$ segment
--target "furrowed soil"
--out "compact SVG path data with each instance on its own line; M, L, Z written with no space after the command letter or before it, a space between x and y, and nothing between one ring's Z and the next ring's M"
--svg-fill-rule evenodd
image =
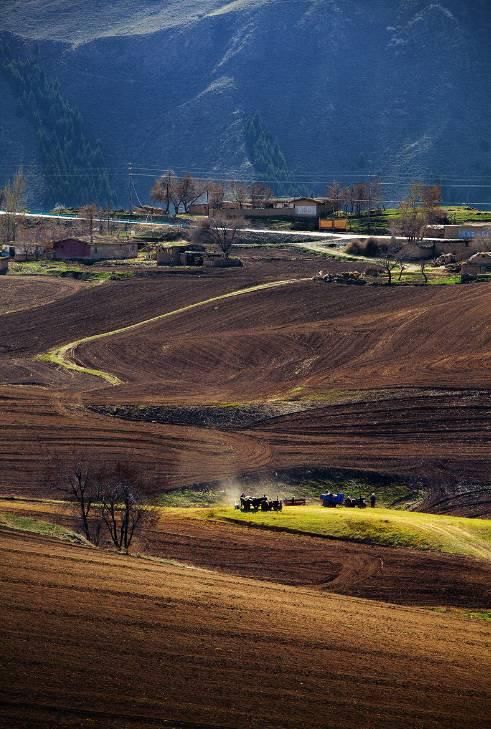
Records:
M470 515L489 515L490 431L490 332L491 290L485 285L426 287L345 286L304 280L321 268L334 271L356 266L356 262L329 261L298 252L253 249L242 252L245 268L188 275L162 272L83 288L50 303L0 316L0 489L2 494L48 495L42 476L51 460L86 450L94 460L129 459L152 468L155 493L165 488L235 478L245 474L270 475L278 469L322 467L348 469L406 479L408 483L424 480L429 485L425 508ZM116 410L156 408L176 408L181 420L110 417ZM236 408L239 416L210 423L186 415L185 408ZM72 370L34 358L72 343L63 356ZM240 422L247 406L267 416ZM240 289L282 281L282 285L240 293ZM84 368L115 379L117 386L85 372ZM222 430L224 420L235 424Z
M331 592L403 605L445 608L489 609L491 602L491 561L412 549L361 544L282 531L275 531L228 523L211 518L195 518L184 509L162 509L155 527L145 532L144 539L137 539L134 549L153 556L243 577L295 586L307 586L325 592ZM55 523L67 529L78 528L73 513L65 504L0 500L0 515L7 514Z
M0 667L0 721L6 726L20 728L139 727L287 727L389 729L483 729L488 726L490 691L486 647L490 627L483 621L321 593L315 590L252 580L173 564L126 557L0 529L1 554L2 656Z
M0 287L0 314L6 314L42 306L56 300L76 293L88 285L72 280L61 280L46 276L41 276L21 278L14 278L3 276Z

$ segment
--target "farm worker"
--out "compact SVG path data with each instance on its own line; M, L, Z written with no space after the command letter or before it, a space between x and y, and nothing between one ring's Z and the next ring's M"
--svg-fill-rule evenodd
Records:
M376 503L376 497L375 493L372 493L370 497L370 505L373 509L375 507Z

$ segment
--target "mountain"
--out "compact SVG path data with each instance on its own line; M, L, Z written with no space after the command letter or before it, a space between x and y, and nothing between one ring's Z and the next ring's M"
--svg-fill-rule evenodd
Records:
M276 190L320 193L333 178L348 182L373 173L383 177L387 202L399 198L408 178L442 182L447 201L487 203L491 172L489 76L491 65L488 42L491 25L491 8L487 0L431 2L427 0L263 0L116 0L112 2L50 0L4 0L0 12L0 91L3 101L0 123L1 182L21 163L30 176L31 205L71 204L97 198L99 203L127 204L127 163L132 162L138 195L147 201L152 178L167 167L214 177L241 176L276 181Z

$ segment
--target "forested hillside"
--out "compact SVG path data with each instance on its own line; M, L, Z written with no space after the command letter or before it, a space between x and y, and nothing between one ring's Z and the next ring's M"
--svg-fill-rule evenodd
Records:
M154 2L150 0L75 3L7 0L0 10L0 24L3 31L0 82L4 98L0 135L3 180L21 163L32 175L31 204L46 206L59 202L71 205L94 197L100 204L126 203L127 163L133 162L138 193L146 199L153 177L167 167L206 176L256 178L275 184L277 192L322 192L326 181L382 175L386 201L398 198L408 177L443 183L445 201L486 203L491 167L489 132L491 105L487 88L491 65L488 49L491 9L487 0L464 3L454 0L437 3L426 0L242 0L227 3L222 0Z

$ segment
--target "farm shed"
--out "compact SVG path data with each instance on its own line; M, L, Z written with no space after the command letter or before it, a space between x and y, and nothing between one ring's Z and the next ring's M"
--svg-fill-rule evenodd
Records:
M157 264L160 266L202 266L204 262L205 252L205 247L200 245L194 244L181 243L170 245L160 250L157 255Z
M209 208L207 203L195 203L189 207L189 213L192 215L208 215L209 213Z
M491 252L479 252L470 257L461 267L461 273L465 273L474 275L491 274Z
M81 239L71 238L68 238L53 242L53 257L57 260L69 260L92 261L118 259L125 259L137 257L138 247L136 242L121 242L117 241L109 242L96 242L90 243Z
M477 253L482 247L482 242L477 239L457 239L453 240L441 240L435 242L435 254L440 255L450 253L454 254L458 260L466 260L473 253Z
M427 243L414 241L410 241L403 244L403 245L399 253L407 261L427 260L434 257L434 247L431 243Z
M269 200L263 207L252 207L248 205L239 208L236 203L233 208L225 208L220 212L227 217L274 218L304 219L307 218L313 220L321 215L329 213L329 206L324 200L312 198L282 199Z

